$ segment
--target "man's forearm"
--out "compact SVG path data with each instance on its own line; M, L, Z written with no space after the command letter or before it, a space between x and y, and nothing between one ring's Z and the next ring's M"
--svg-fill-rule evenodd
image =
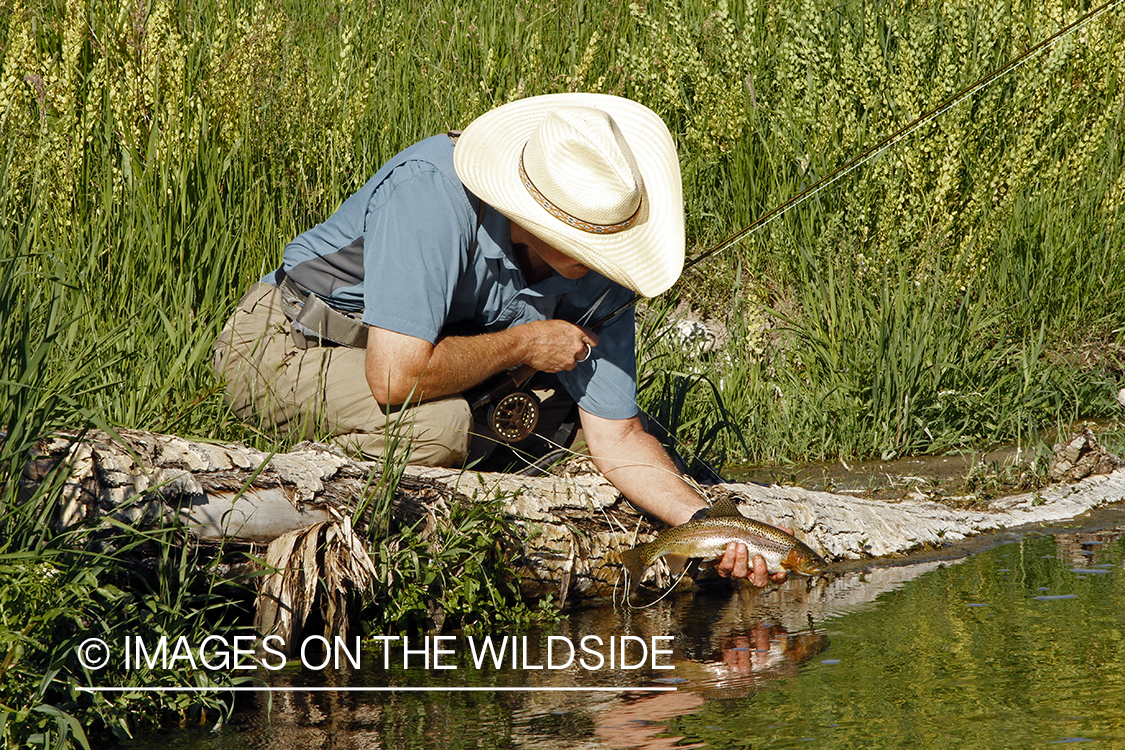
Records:
M494 375L522 364L520 335L515 329L464 337L445 337L436 344L428 365L418 382L422 398L433 398L451 395L473 388Z
M538 371L553 372L572 369L582 354L598 344L596 335L574 324L559 319L525 323L497 332L464 337L446 337L433 344L421 339L374 327L369 328L366 365L366 376L373 395L382 404L400 404L408 400L416 402L460 393L479 384L491 376L524 363Z
M602 420L583 413L583 423L593 460L599 469L631 503L671 525L685 523L696 511L708 505L685 480L656 438L644 431L639 420L620 420L621 428L616 430L615 420Z
M492 376L519 364L521 348L517 329L508 330L471 336L452 336L443 338L433 345L417 346L418 339L402 340L384 336L377 350L372 350L370 334L367 368L368 380L375 398L386 405L413 402L457 394L475 386Z

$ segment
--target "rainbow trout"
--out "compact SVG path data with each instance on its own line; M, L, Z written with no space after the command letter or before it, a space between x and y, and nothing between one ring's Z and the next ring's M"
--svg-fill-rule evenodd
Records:
M811 576L821 571L826 564L822 557L799 540L781 530L742 515L731 498L722 498L714 504L706 518L692 520L659 533L653 541L623 552L620 557L628 576L631 588L637 586L644 571L659 558L667 554L677 554L707 560L723 556L728 543L732 541L746 544L751 557L761 554L771 574L783 571Z

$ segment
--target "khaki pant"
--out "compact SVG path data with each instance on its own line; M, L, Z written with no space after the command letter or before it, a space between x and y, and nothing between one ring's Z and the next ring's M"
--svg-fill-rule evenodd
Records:
M405 407L382 408L373 398L365 376L366 350L337 346L300 348L293 339L289 322L282 311L278 288L258 282L243 296L215 343L213 362L216 373L226 380L226 398L236 416L279 440L327 440L369 460L383 459L387 452L410 451L408 461L412 464L459 467L470 458L484 458L496 446L488 431L476 424L466 399L456 396L427 401ZM554 383L534 391L544 401L538 434L553 436L572 409L574 402L551 376L543 376ZM535 436L514 447L518 451L543 453L549 442Z
M258 282L247 291L215 343L213 363L216 373L226 378L227 399L236 416L281 440L327 440L352 453L358 453L370 460L382 459L389 450L410 448L409 463L438 466L460 466L467 458L473 419L467 401L459 396L424 402L404 408L392 407L385 410L373 398L365 376L365 350L339 346L298 348L281 307L278 288Z

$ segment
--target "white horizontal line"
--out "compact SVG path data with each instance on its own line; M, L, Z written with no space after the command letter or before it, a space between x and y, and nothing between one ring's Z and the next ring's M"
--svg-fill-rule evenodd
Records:
M184 693L207 692L416 692L664 692L677 691L677 687L418 687L398 686L376 687L275 686L151 687L94 687L80 686L78 691L97 693L124 692Z

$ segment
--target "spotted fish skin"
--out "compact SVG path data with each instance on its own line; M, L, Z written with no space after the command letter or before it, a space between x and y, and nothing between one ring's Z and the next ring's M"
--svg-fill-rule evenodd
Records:
M752 558L756 555L762 556L770 573L784 572L811 575L822 571L826 564L821 556L795 537L777 528L742 515L731 498L723 498L715 503L706 517L689 521L681 525L660 532L653 541L623 552L620 557L626 570L631 587L636 587L646 569L662 556L672 554L707 560L722 556L731 541L746 545Z

